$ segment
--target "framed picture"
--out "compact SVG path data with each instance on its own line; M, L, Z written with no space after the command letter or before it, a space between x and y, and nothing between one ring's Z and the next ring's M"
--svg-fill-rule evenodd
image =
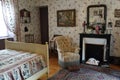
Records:
M76 24L75 15L76 17L75 13L75 9L70 9L72 10L61 10L57 11L57 26L60 27L74 27Z
M115 23L115 27L120 27L120 20L116 20Z
M116 18L120 18L120 9L115 9L114 14L114 15Z

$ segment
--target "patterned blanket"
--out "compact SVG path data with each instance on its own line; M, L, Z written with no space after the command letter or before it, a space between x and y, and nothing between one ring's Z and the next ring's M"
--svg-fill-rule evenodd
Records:
M87 65L83 64L82 65L81 63L80 68L78 71L72 72L69 71L65 69L62 69L56 74L52 77L47 80L120 80L120 71L113 70L109 68L104 68L96 66Z
M0 50L0 80L24 80L31 76L37 72L41 70L46 67L46 65L42 56L38 56L37 54L31 54L28 52L18 51L7 49L3 50Z

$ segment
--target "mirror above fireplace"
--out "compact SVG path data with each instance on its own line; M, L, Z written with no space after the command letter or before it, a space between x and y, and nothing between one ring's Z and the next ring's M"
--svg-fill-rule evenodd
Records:
M106 5L102 4L98 4L100 5L91 5L87 7L87 29L95 30L97 26L98 28L99 26L99 31L102 33L104 33L106 29L106 21L107 13L107 9Z

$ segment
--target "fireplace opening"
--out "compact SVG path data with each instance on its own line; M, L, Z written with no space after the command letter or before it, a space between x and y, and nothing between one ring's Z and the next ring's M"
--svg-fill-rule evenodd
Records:
M91 58L95 58L97 60L101 62L103 62L104 58L104 45L90 44L85 44L86 48L85 46L85 61L86 61Z

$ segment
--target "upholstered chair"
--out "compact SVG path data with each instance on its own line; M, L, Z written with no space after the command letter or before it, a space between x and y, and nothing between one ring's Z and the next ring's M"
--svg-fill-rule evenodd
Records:
M72 41L72 39L70 37L66 36L57 36L59 37L55 37L56 45L57 45L58 57L58 61L61 67L66 68L70 66L79 65L80 63L80 57L79 52L80 48L73 46Z

